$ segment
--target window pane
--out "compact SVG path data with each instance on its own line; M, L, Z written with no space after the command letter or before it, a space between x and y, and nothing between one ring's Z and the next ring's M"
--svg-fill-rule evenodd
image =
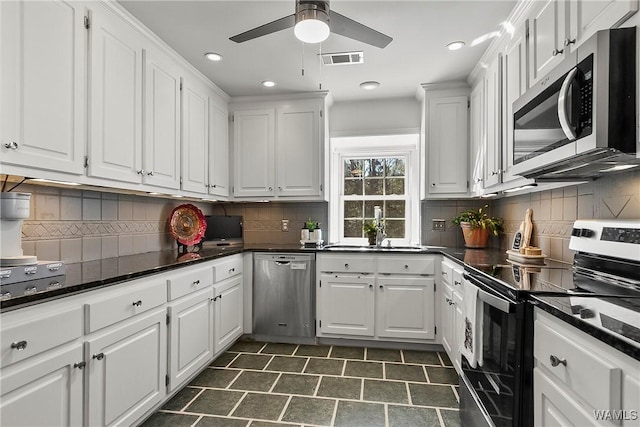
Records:
M385 194L390 195L405 195L404 182L404 178L386 178L386 188Z
M375 178L368 178L364 180L364 195L383 195L383 180Z
M344 218L363 218L363 205L362 201L344 201Z
M395 200L386 202L385 216L387 218L400 218L405 219L405 200Z
M383 177L384 167L384 159L364 159L365 169L365 177L372 177L374 176L379 177Z
M363 195L363 179L355 179L345 178L344 183L344 195Z
M344 177L361 177L363 172L363 160L357 159L349 159L345 160L344 171Z
M390 220L386 219L385 222L385 231L388 238L405 238L405 220Z
M353 237L358 238L363 237L363 220L344 220L344 237Z
M373 200L371 201L365 201L365 217L368 218L374 218L374 206L379 206L384 209L384 200Z
M386 158L386 165L385 176L405 176L405 163L404 159L400 158Z

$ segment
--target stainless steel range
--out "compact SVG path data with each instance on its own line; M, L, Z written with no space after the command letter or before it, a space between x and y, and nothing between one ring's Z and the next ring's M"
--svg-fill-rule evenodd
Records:
M581 221L575 221L569 248L575 251L573 265L550 261L542 265L525 265L508 262L499 262L492 265L486 264L465 266L465 285L478 288L477 299L482 315L482 350L480 360L474 367L463 356L460 395L461 422L465 426L529 426L533 424L533 307L540 298L551 301L554 305L605 334L615 337L631 354L640 356L640 221Z

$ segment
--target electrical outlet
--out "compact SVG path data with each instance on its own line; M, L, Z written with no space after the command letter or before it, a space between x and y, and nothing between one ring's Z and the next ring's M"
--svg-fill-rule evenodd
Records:
M432 222L432 230L435 231L445 231L446 221L447 220L441 219L433 219Z
M287 219L282 219L281 222L281 230L284 232L288 232L289 230L289 220Z

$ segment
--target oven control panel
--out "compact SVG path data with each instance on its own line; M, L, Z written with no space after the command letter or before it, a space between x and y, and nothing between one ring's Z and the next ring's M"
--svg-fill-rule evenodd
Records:
M602 231L601 240L606 241L620 242L627 243L636 244L640 244L640 228L628 228L608 227L604 227Z
M595 254L632 260L640 261L640 220L577 220L574 224L571 233L569 248L575 251Z

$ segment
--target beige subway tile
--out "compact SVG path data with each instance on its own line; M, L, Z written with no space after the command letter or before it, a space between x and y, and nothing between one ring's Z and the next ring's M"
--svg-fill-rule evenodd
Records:
M102 258L110 258L118 256L118 236L103 236L101 240L102 240Z
M270 219L275 220L279 220L285 218L284 215L284 211L282 206L280 205L272 205L270 209L269 216L270 214Z
M594 198L593 194L584 194L578 196L577 219L589 219L594 218Z
M119 197L118 193L114 192L102 192L101 195L102 199L105 200L118 200L119 198Z
M83 220L100 220L102 212L101 199L97 198L89 198L83 197L82 202L82 216Z
M538 212L536 213L534 210L534 217L538 220L542 220L542 221L551 219L551 200L549 199L541 199L540 202L540 207Z
M563 260L563 243L562 239L558 238L551 238L550 241L550 248L549 257L552 259L560 261Z
M35 219L40 220L54 221L60 219L60 197L56 195L42 194L36 194L34 198L35 198Z
M118 237L118 248L119 256L122 256L134 254L134 244L133 235L127 234L119 234Z
M542 253L549 256L551 249L551 247L550 238L547 237L542 235L538 235L537 238L536 243L540 248L542 251Z
M60 242L61 256L61 260L65 262L70 263L78 262L82 261L82 239L62 239Z
M563 218L563 209L564 207L562 198L554 199L552 197L551 202L551 215L550 219L553 220L562 220Z
M85 261L97 260L102 258L101 250L102 246L101 241L101 237L82 237L82 260Z
M133 220L145 220L146 218L146 205L144 201L139 199L133 201Z
M82 194L83 198L94 198L101 199L102 197L102 193L94 191L87 190L83 190Z
M59 196L60 194L60 189L56 187L45 185L34 185L33 187L34 191L38 194L45 195L50 195ZM22 184L13 191L19 191L26 192L24 184Z
M138 234L138 235L133 236L133 253L136 254L145 253L147 252L145 239L143 235Z
M566 238L562 240L563 254L562 261L569 263L573 263L573 257L575 252L569 248L570 239Z
M563 190L563 194L565 198L568 197L573 197L577 196L578 192L577 186L573 185L572 186L564 187Z
M559 188L555 189L552 189L551 192L551 198L554 199L558 198L562 198L564 197L564 193L563 188Z
M118 220L118 200L104 199L102 201L102 210L101 219L104 221L114 221Z
M161 235L157 234L147 234L144 236L145 242L145 246L146 252L154 252L162 250L162 246Z
M64 221L78 221L82 220L82 199L78 197L72 197L62 196L60 199L60 219Z
M578 185L577 187L577 191L578 195L593 195L594 193L594 185L592 181L582 184Z
M118 219L122 221L133 220L133 202L130 195L125 197L121 196L118 203Z
M545 190L547 191L542 191L540 195L542 200L549 199L551 199L551 191L549 190Z
M562 219L566 221L575 221L577 218L577 196L573 196L571 197L566 197L563 199L563 212Z
M39 260L54 261L60 260L60 242L57 238L53 240L44 240L36 241L36 255Z
M36 242L32 241L25 241L23 240L21 244L23 255L28 256L36 256Z
M244 219L249 220L256 220L260 219L260 210L255 206L258 204L251 204L250 206L246 206L245 209L245 215Z

